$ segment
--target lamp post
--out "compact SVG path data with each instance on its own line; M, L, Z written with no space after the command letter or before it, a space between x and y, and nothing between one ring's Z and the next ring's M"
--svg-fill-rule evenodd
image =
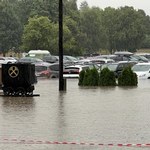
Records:
M63 91L64 90L64 86L63 73L63 0L59 0L59 91Z

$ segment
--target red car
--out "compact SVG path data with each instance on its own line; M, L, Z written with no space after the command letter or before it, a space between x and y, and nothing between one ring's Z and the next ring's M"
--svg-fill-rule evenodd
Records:
M37 77L41 77L52 78L58 78L59 76L59 63L55 63L49 64L51 63L42 62L44 63L35 64L35 72Z

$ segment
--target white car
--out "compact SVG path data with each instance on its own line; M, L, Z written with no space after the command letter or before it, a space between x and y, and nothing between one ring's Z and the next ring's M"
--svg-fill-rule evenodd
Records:
M14 63L18 61L14 58L12 57L0 57L0 64L5 64Z
M63 77L66 78L79 78L79 73L83 70L89 69L91 67L87 65L75 65L73 66L68 66L64 68L63 73Z
M107 59L103 58L99 59L98 57L98 59L94 58L95 59L89 60L93 63L95 63L99 65L100 66L103 64L112 63L116 62L112 59Z
M150 63L139 63L135 65L132 67L133 73L134 71L137 75L138 79L150 79Z

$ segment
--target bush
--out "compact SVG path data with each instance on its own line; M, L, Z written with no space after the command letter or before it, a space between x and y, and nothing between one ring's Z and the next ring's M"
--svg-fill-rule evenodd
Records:
M89 80L88 84L89 82L89 86L98 86L99 84L99 74L96 68L94 68L90 70L88 81Z
M100 73L99 84L101 86L116 86L116 80L114 72L109 70L108 68L104 68Z
M121 72L123 73L119 76L118 81L118 86L137 86L138 83L137 76L131 69L131 67L127 67Z
M90 73L90 69L87 69L85 72L84 78L83 81L83 85L85 86L89 86L90 84L90 75L91 77Z
M83 82L85 74L85 70L82 70L79 74L79 81L78 85L81 86L83 85Z
M78 85L81 86L98 86L99 82L99 74L96 68L92 68L94 69L87 69L86 71L84 70L81 71L79 75L79 81Z

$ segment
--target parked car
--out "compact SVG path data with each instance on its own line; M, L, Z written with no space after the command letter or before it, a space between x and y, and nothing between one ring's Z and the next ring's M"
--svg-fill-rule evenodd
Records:
M24 63L31 63L36 64L34 63L39 63L44 62L42 60L38 58L28 57L24 57L20 58L17 62Z
M71 65L73 66L68 66L64 68L63 73L63 77L66 78L79 78L79 73L83 70L89 69L94 67L93 66L85 65Z
M44 62L53 63L54 63L59 61L59 57L58 56L54 56L53 55L49 56L44 56L43 59Z
M138 62L149 62L149 61L145 56L137 55L134 55L130 56L130 58L135 59L137 59Z
M58 78L59 76L59 63L53 63L52 65L51 63L49 67L50 71L50 78Z
M133 73L134 71L137 75L138 79L150 79L150 63L139 63L135 65L132 67Z
M111 63L116 62L112 59L104 59L106 58L97 59L93 58L95 59L89 60L93 63L95 63L99 66L103 65L101 64Z
M124 68L130 66L131 67L135 65L137 63L133 61L121 61L119 62L107 64L105 64L101 66L101 71L102 69L107 67L109 70L114 71L116 77L117 79L122 72Z
M52 78L58 78L59 76L59 63L54 63L52 64L45 62L41 63L39 63L35 64L35 72L37 77L41 77Z
M141 53L138 55L143 56L149 60L150 62L150 53Z
M5 64L14 63L18 61L14 58L12 57L0 57L0 64Z
M45 62L43 63L36 63L35 66L35 73L37 77L43 77L50 78L50 71L49 66L50 64Z

